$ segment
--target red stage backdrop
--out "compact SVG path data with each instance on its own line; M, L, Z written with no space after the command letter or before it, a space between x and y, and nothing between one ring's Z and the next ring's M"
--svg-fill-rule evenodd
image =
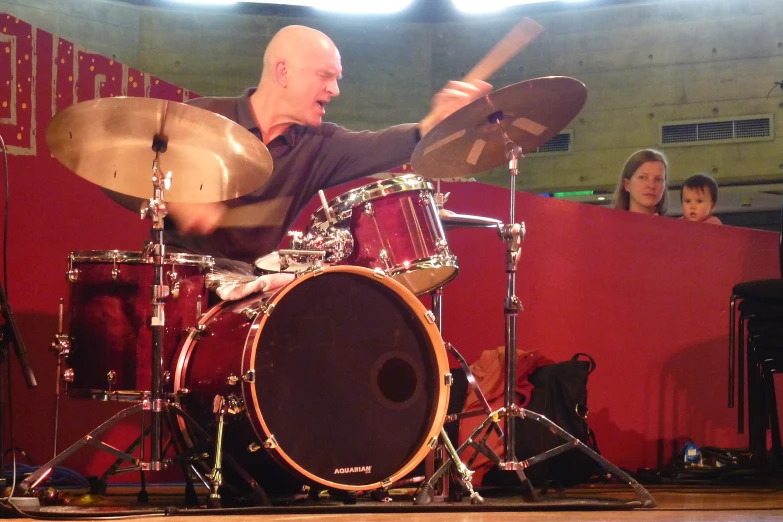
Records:
M728 304L732 285L742 280L777 277L777 234L737 228L694 224L664 217L651 218L521 193L517 195L517 219L526 223L528 231L519 265L518 292L526 310L519 316L518 347L540 351L558 361L581 351L591 354L599 365L589 384L590 421L605 457L629 469L660 465L688 437L697 443L733 447L747 444L736 432L736 412L726 406ZM73 174L51 157L44 139L45 126L56 112L76 102L107 96L145 96L183 101L194 94L70 43L5 14L0 14L0 132L9 148L11 204L8 261L8 289L39 385L33 391L24 387L16 360L12 372L16 443L40 465L52 457L55 359L48 350L57 326L57 300L69 296L65 274L67 253L76 250L140 249L150 225L107 199L99 188ZM503 345L504 247L492 229L449 230L448 241L462 268L459 277L445 288L444 335L472 362L482 351ZM452 193L447 207L457 212L508 220L508 190L476 183L444 183L444 191ZM60 451L121 409L120 405L64 399L61 406ZM114 460L106 454L85 449L64 464L87 474L100 474ZM138 433L135 423L127 422L110 433L109 442L120 446L130 443ZM370 180L365 180L328 191L329 198ZM295 227L301 229L309 220L306 212ZM133 475L118 480L137 480Z

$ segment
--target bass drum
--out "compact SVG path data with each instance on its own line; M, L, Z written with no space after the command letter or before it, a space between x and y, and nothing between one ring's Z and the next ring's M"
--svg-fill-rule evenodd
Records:
M224 431L224 449L270 494L294 493L306 484L341 490L370 490L386 486L409 473L425 456L441 431L447 408L450 377L445 347L430 312L399 283L381 273L361 267L341 266L319 269L303 275L271 295L255 295L242 301L221 303L207 313L182 346L177 361L174 382L176 403L214 438L217 427L212 405L217 395L226 399L230 411ZM187 447L203 446L203 437L178 417L179 432Z

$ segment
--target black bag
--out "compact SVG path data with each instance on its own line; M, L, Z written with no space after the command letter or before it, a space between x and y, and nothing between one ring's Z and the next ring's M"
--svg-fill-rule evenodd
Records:
M542 414L566 431L598 452L595 438L587 423L587 383L589 374L595 369L595 361L588 355L578 352L571 360L544 366L533 372L529 379L534 387L527 409ZM546 487L550 482L567 487L582 483L595 474L601 472L602 468L598 463L580 450L575 448L533 465L525 470L525 474L535 487ZM515 439L517 461L521 461L567 442L563 438L551 432L544 424L528 419L517 419ZM501 477L494 470L485 476L484 485L512 485L500 478L501 484L495 482Z

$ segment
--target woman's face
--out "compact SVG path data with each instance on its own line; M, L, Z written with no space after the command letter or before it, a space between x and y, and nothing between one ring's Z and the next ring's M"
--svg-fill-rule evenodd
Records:
M629 179L624 179L624 188L629 194L629 211L651 214L656 212L658 203L661 201L665 187L665 167L663 163L658 161L651 161L643 164L635 171Z

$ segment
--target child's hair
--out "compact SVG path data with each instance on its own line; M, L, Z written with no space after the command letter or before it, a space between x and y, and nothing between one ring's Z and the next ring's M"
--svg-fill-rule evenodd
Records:
M636 170L646 163L651 162L661 162L664 166L664 188L662 197L656 208L656 212L662 215L668 210L668 173L669 167L667 159L663 152L653 149L642 149L632 154L627 160L621 172L619 181L616 187L613 199L614 203L614 208L624 210L629 210L630 204L630 198L629 194L624 187L624 180L632 177Z
M683 183L680 192L680 198L682 202L684 188L700 190L705 190L705 187L708 187L713 203L717 203L718 199L718 185L715 179L707 173L698 173L687 178Z

